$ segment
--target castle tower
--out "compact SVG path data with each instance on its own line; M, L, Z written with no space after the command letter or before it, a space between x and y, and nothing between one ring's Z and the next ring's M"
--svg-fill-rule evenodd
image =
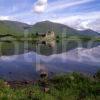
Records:
M47 33L46 34L46 38L51 39L49 38L54 39L55 38L55 34L54 31L52 31Z

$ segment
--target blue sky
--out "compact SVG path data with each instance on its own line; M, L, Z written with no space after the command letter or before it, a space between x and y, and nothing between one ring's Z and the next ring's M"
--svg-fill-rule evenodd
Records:
M0 0L0 20L11 20L23 22L30 24L33 24L40 21L49 20L55 22L62 23L79 30L91 28L90 29L100 32L100 0Z

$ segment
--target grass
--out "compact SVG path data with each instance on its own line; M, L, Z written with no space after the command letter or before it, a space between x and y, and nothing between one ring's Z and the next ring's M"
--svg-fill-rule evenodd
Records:
M100 80L99 82L100 77L98 78L96 78L100 75L96 74L95 78L91 78L78 73L72 73L70 74L58 75L49 80L49 86L50 90L46 93L44 93L41 89L40 85L38 83L34 85L30 85L22 87L19 87L15 89L16 88L12 88L3 81L1 79L0 84L0 100L100 100L100 93L99 95L100 89Z

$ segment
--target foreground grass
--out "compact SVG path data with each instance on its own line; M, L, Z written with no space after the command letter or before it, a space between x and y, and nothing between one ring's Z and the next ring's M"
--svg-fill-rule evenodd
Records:
M44 93L41 89L41 88L38 83L34 85L25 86L25 87L12 88L3 81L0 81L0 100L100 100L100 81L98 77L92 78L87 77L81 74L74 73L70 73L72 74L60 75L56 76L49 80L49 86L50 90L46 93ZM99 73L99 75L97 74L99 77L100 75Z

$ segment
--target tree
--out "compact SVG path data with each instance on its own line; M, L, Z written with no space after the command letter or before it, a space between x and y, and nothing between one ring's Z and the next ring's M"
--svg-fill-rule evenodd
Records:
M37 37L39 35L37 31L36 34Z
M95 78L99 80L100 80L100 70L95 74Z

